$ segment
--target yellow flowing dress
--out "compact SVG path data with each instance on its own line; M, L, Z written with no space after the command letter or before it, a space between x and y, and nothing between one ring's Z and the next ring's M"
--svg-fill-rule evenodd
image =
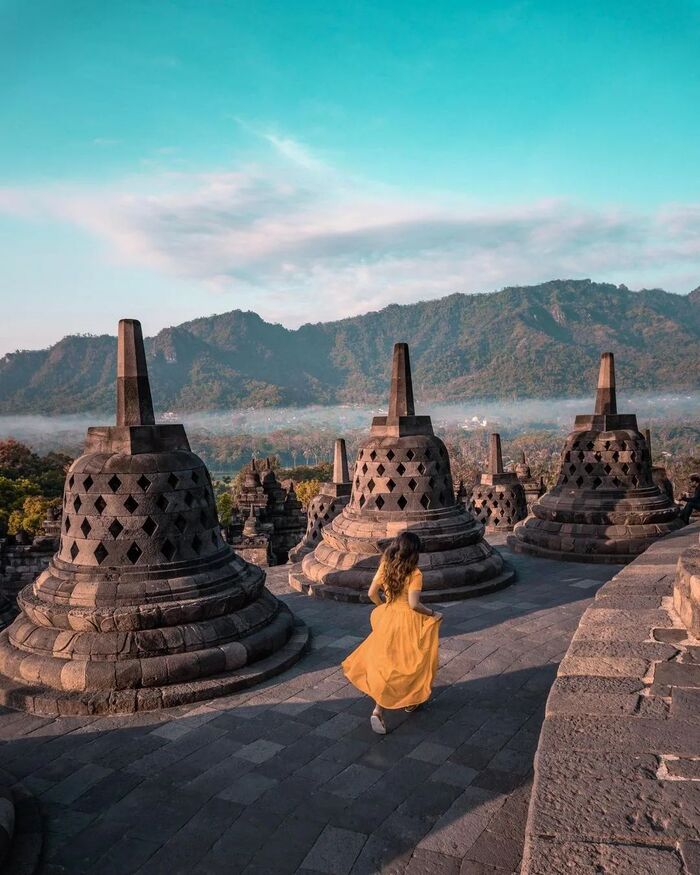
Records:
M438 667L439 619L418 613L411 608L408 601L409 590L422 590L422 573L416 568L407 580L401 592L393 599L375 607L371 613L371 633L342 663L343 672L351 683L384 708L395 709L418 705L429 699L434 678ZM374 580L381 580L382 570L381 565Z

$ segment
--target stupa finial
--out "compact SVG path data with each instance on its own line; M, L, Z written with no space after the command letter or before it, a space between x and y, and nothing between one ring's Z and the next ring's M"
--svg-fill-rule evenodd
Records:
M500 434L496 433L492 433L490 437L489 460L489 474L499 474L504 473L501 447Z
M595 415L613 415L617 413L614 356L612 352L606 352L601 355L595 410Z
M408 343L395 343L393 351L393 357L388 419L396 419L403 416L415 416L415 411Z
M645 439L650 459L652 459L652 454L651 431L647 427L644 431Z
M121 426L155 425L155 420L144 347L141 324L137 319L123 319L119 321L118 336L117 363L117 410L116 425Z
M338 484L344 484L350 482L345 439L339 438L335 440L334 450L333 483Z

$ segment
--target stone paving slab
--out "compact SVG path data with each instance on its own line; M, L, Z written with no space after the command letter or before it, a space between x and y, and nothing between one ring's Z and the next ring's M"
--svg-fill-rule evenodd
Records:
M160 712L108 717L38 718L0 708L0 766L36 799L44 818L44 850L38 871L44 875L96 873L189 875L307 873L453 873L457 875L509 875L519 868L534 759L546 698L584 609L611 572L610 566L578 566L524 556L507 556L519 573L517 584L489 597L445 605L438 680L431 703L414 713L391 712L387 737L370 732L370 702L347 683L339 667L343 658L369 631L369 607L310 598L287 590L285 567L269 570L269 585L313 631L312 649L295 667L255 688L221 698ZM651 659L654 653L634 654L631 658ZM625 683L626 675L605 679Z
M697 523L658 542L599 589L582 618L549 695L535 763L535 781L530 803L522 875L543 875L554 872L679 875L700 873L700 789L700 670L693 658L699 643L683 628L673 606L672 592L678 558L682 551L698 542L700 527Z

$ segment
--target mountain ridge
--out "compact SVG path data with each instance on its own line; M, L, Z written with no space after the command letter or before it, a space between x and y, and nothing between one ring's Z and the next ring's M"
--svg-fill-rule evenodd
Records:
M382 309L330 322L307 323L294 330L266 321L252 311L234 310L165 328L145 341L154 396L160 409L201 411L233 407L372 402L384 400L389 373L391 347L396 340L407 341L411 348L416 393L420 402L473 398L511 399L586 394L591 392L600 352L609 349L617 354L618 383L627 390L700 389L700 289L682 297L657 288L632 291L626 287L583 280L554 280L534 286L514 286L495 292L471 295L456 293L443 298L409 304L392 304ZM9 353L0 360L0 413L67 413L113 409L116 337L69 335L47 349Z

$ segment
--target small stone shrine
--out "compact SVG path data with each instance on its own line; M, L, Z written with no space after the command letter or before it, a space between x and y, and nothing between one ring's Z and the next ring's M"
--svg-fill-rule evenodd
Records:
M279 482L269 458L265 460L262 477L255 459L251 460L250 466L246 473L234 508L233 521L228 533L229 541L236 550L243 546L241 541L243 525L250 516L251 508L255 511L259 531L268 533L270 538L271 556L270 564L284 564L288 559L289 551L298 543L306 528L307 520L301 504L297 498L293 482L286 488Z
M271 541L270 534L261 527L254 507L251 507L247 518L243 526L242 531L236 543L236 553L246 561L262 567L266 567L272 565Z
M483 539L484 528L455 497L448 454L443 442L434 435L430 417L415 415L408 346L395 344L388 415L373 418L369 439L360 450L355 467L350 500L339 515L323 528L319 545L290 570L290 586L313 595L348 601L367 601L367 590L379 565L383 550L394 537L405 530L415 531L423 545L419 565L423 575L423 600L430 601L463 598L495 590L512 582L515 572L505 565L501 555Z
M349 475L345 440L340 438L335 441L334 454L333 477L332 482L324 483L319 493L309 503L307 511L307 528L303 538L290 552L289 559L292 563L298 562L316 547L320 539L322 529L336 517L349 502L352 486Z
M265 587L265 572L239 558L221 537L209 472L190 447L182 424L155 424L140 323L124 319L119 323L116 427L88 428L84 454L73 463L66 476L59 548L46 570L17 596L21 614L0 636L0 703L44 715L121 713L160 708L224 695L264 679L294 663L306 647L308 632Z
M515 472L505 472L503 468L500 434L495 433L490 435L489 459L488 470L481 475L480 482L473 488L470 499L471 512L485 527L486 532L512 531L516 523L527 517L527 507L524 489Z
M576 416L574 431L568 436L563 452L560 472L556 486L533 504L531 517L516 526L507 543L515 551L546 557L575 561L623 563L631 561L659 538L683 525L678 516L679 510L653 481L651 459L646 440L639 431L635 414L617 414L614 362L613 353L603 353L601 361L595 413Z
M532 475L530 466L527 463L525 453L523 450L521 456L521 461L515 465L515 472L524 490L527 506L528 514L534 502L545 493L546 489L542 477L538 479Z

